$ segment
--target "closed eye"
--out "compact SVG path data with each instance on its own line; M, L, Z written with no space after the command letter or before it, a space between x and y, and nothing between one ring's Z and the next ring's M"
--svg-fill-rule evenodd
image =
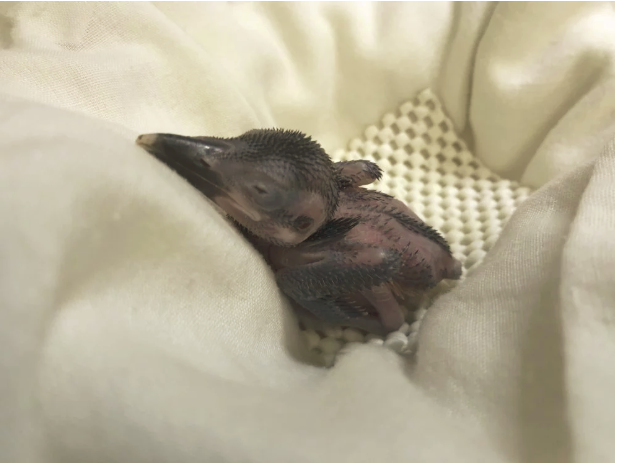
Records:
M274 211L283 208L286 199L282 191L278 187L267 182L258 181L254 181L247 184L245 187L244 193L250 201L251 201L259 208L266 211Z

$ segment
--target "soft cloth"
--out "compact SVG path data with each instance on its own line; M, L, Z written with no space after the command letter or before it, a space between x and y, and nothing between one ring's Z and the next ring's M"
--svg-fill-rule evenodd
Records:
M404 3L211 4L201 3L9 3L0 5L0 317L0 461L20 463L83 462L414 462L603 463L614 459L614 8L612 3ZM254 127L280 126L309 132L332 153L425 88L431 88L473 154L494 174L537 190L516 210L482 263L427 311L418 336L417 356L409 359L377 345L349 345L329 370L311 366L302 336L265 263L239 235L193 188L132 143L139 132L175 132L190 135L235 135Z

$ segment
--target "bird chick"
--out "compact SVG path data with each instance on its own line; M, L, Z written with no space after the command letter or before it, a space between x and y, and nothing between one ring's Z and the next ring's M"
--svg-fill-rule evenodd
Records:
M459 279L462 265L452 256L448 243L405 205L391 196L361 187L381 178L381 169L369 160L334 163L319 145L301 133L282 130L254 130L233 139L202 137L184 137L168 134L141 135L136 142L177 172L230 215L244 234L261 253L274 271L278 286L293 302L295 308L330 324L354 327L382 335L397 329L405 322L401 306L407 299L435 286L442 279Z

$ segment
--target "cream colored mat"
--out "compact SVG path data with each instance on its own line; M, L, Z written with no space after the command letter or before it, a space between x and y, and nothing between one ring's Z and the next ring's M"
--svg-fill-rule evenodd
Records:
M468 149L465 142L456 132L450 119L445 115L441 104L431 90L427 89L411 100L402 104L396 112L386 114L378 124L372 125L365 130L364 137L351 140L348 150L338 150L332 156L335 161L358 159L375 161L384 171L382 179L369 187L385 192L405 202L430 225L441 232L447 239L456 258L463 263L463 280L469 271L480 265L486 254L496 242L502 229L516 208L529 196L531 189L511 180L503 179L486 168ZM358 330L326 327L317 331L312 329L304 331L309 347L321 355L325 365L334 363L336 353L348 342L368 341L377 345L383 344L383 340L373 335L363 336ZM398 353L413 354L420 323L431 301L441 293L437 289L425 300L421 300L409 308L408 322L385 339L385 345ZM441 292L453 284L443 284Z

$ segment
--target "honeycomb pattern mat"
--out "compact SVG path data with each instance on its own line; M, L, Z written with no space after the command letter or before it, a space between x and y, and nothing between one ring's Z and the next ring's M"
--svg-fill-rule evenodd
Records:
M348 149L340 149L332 155L334 161L365 159L375 162L383 169L383 178L369 187L389 194L404 202L431 226L440 231L447 239L455 257L463 263L463 277L480 264L499 236L502 229L515 210L531 193L531 189L501 178L485 167L468 149L456 132L452 123L443 112L441 103L429 88L412 100L402 104L396 112L385 114L380 123L366 128L363 137L351 140ZM398 331L390 334L384 339L352 329L330 328L303 330L307 343L325 366L333 365L336 354L349 342L367 342L385 346L403 354L412 354L421 321L433 299L448 288L447 282L434 294L414 307L408 308L407 321Z

